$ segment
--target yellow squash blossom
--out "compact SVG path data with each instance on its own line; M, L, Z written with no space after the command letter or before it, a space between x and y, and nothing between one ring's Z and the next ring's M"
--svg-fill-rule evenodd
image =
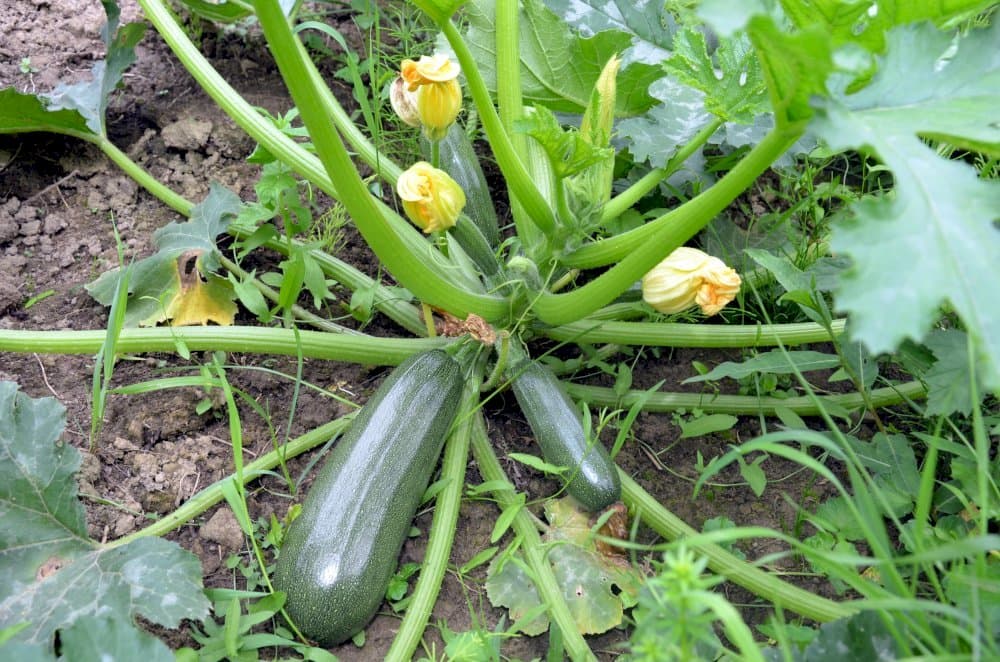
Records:
M402 201L403 209L411 221L426 233L444 230L453 227L466 203L466 197L460 186L445 172L422 161L416 163L404 172L397 181L396 190Z
M457 117L462 105L462 91L457 79L460 72L459 66L451 61L447 55L438 54L431 56L422 56L419 61L407 59L402 62L400 77L407 91L415 94L416 114L425 133L430 140L438 140L444 137L448 129ZM396 112L410 124L397 107Z
M742 281L735 270L727 266L719 259L694 248L680 246L642 278L643 299L659 312L668 314L680 312L697 305L707 317L716 314L738 294Z

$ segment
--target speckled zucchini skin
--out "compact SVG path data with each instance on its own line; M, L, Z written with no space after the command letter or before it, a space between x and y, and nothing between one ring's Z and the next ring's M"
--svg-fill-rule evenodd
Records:
M579 410L563 389L551 371L540 364L524 362L513 371L512 389L541 449L544 459L551 464L569 468L567 490L583 507L592 512L599 512L621 499L621 488L617 470L606 449L599 441L588 446Z
M459 406L463 384L463 370L451 356L439 349L414 356L396 368L369 400L342 439L334 447L311 488L298 518L289 526L273 576L275 589L287 592L286 610L304 634L327 647L347 640L366 626L381 604L422 495L436 465L444 441Z

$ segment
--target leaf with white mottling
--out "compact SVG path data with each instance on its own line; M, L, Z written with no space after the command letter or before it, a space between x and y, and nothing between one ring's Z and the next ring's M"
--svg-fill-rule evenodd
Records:
M543 105L557 112L582 113L589 102L594 85L605 65L612 56L625 50L631 43L630 35L621 31L607 30L588 38L578 36L539 0L525 0L521 5L519 45L520 49L522 92L525 102ZM465 6L464 17L468 26L466 40L489 88L496 90L495 0L477 0ZM654 103L646 91L651 82L663 76L660 67L641 63L635 63L619 72L617 79L616 115L620 117L639 115Z
M616 131L619 137L625 140L636 162L648 162L655 167L662 167L701 130L712 121L712 115L705 110L704 94L671 78L664 78L654 82L649 88L650 95L662 102L642 116L623 120L617 124Z
M80 465L80 454L71 446L57 442L64 426L65 409L52 398L33 400L23 395L12 382L0 382L0 522L0 575L6 580L0 584L0 630L26 623L9 641L21 644L36 644L51 652L56 632L71 627L80 617L96 615L117 620L116 631L122 633L133 626L137 616L166 627L177 627L182 619L201 619L209 609L201 588L201 567L198 558L173 543L157 538L144 538L120 547L106 548L87 538L83 507L78 500L75 473Z
M588 37L606 30L617 30L633 35L632 45L622 52L623 63L640 62L657 65L668 56L671 46L672 36L676 29L676 22L665 3L647 0L545 0L547 6L569 25Z
M1000 282L1000 242L1000 182L980 179L971 164L943 159L923 141L929 137L1000 154L1000 124L995 121L1000 103L1000 23L990 29L970 33L954 47L951 37L926 24L895 29L887 35L888 51L870 85L857 94L817 102L816 131L835 149L871 149L894 174L895 186L891 193L854 204L853 217L833 228L831 248L853 259L853 266L842 274L837 292L837 306L851 314L853 333L874 352L890 351L905 339L920 339L938 316L940 306L948 301L964 322L975 345L987 388L1000 390L1000 309L990 285Z

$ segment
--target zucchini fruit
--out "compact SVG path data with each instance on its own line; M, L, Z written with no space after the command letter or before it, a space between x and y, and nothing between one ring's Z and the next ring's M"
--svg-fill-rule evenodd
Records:
M327 647L344 642L365 627L380 606L423 493L437 463L441 448L460 404L464 373L458 362L442 350L432 350L412 357L397 367L364 406L343 438L335 445L312 486L298 517L289 525L273 576L275 589L287 592L286 610L303 634Z
M536 438L546 462L566 468L567 492L589 511L597 513L621 499L621 488L616 466L599 440L591 442L587 439L578 409L550 370L545 366L525 360L513 370L512 390Z

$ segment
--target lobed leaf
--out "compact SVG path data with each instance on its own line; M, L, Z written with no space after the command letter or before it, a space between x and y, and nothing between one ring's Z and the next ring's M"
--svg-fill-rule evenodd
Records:
M52 398L33 400L20 393L12 382L0 382L0 520L0 573L6 580L0 589L0 630L26 624L9 640L24 651L32 650L52 654L57 630L64 641L79 641L85 650L114 651L122 647L149 652L153 659L164 659L165 646L154 644L134 626L135 616L166 627L177 627L183 618L200 620L208 611L208 603L201 590L201 565L196 557L173 543L157 538L144 538L120 547L105 548L87 537L83 506L78 502L75 474L80 465L80 454L71 446L57 442L64 426L65 409Z
M852 332L874 352L889 351L907 338L921 339L936 318L940 306L948 301L963 320L974 343L987 388L1000 389L1000 308L983 301L984 286L1000 281L1000 231L995 224L1000 208L1000 182L981 180L972 165L943 159L923 141L928 137L997 154L1000 149L1000 124L991 121L1000 102L1000 25L968 35L953 48L951 37L925 25L899 27L888 34L889 49L870 85L856 94L844 94L845 80L837 97L817 101L816 132L835 149L867 149L873 152L892 170L896 183L892 194L854 204L852 218L834 227L831 248L852 258L853 266L842 274L837 291L838 306L852 315Z
M632 35L631 45L622 51L621 55L624 65L635 61L658 66L667 56L671 48L673 34L676 30L676 22L666 3L654 3L647 0L632 1L622 0L545 0L545 4L567 24L586 38L611 29Z

